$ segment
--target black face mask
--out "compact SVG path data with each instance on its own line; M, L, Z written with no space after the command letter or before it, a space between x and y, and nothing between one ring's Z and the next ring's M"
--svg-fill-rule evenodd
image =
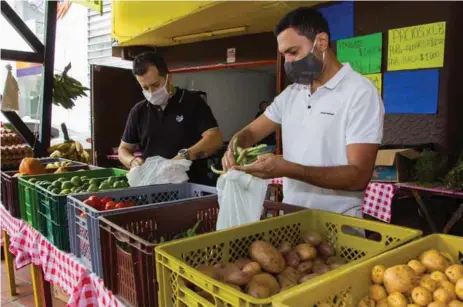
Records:
M301 59L297 61L284 63L285 72L290 79L292 81L299 84L305 84L307 85L312 84L313 80L318 78L321 74L323 67L323 62L314 57L313 50L314 48L312 48L308 55ZM315 47L316 41L315 39L314 46Z

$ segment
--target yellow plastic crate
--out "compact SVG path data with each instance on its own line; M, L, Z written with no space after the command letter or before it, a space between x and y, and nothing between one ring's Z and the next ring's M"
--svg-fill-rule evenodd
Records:
M463 264L463 237L459 237L447 235L435 234L423 238L382 254L366 261L351 267L333 278L327 278L316 284L308 284L298 289L276 299L273 306L276 307L312 307L322 303L327 303L334 307L356 307L361 299L368 295L368 289L371 284L371 271L374 266L381 264L388 267L400 264L405 264L412 259L417 258L423 252L429 249L436 249L450 254L454 260Z
M256 307L271 306L273 300L285 292L266 299L257 299L236 290L205 275L193 268L200 264L212 265L222 262L234 261L239 258L248 256L248 249L251 243L257 240L263 240L277 246L283 239L295 245L300 237L301 232L308 230L314 230L320 233L326 241L336 248L336 255L346 258L350 263L328 273L313 279L303 285L317 283L336 275L354 264L384 252L421 236L421 231L391 225L317 210L306 210L299 212L229 229L161 245L156 248L156 261L157 279L159 283L159 306L187 306L204 307L213 305L185 286L184 280L188 280L198 287L214 296L216 306ZM381 238L380 242L344 233L345 226L359 228L380 233ZM302 285L288 291L291 292Z

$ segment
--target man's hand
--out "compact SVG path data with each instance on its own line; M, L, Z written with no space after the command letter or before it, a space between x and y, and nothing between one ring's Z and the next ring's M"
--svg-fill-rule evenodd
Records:
M134 168L142 165L143 163L144 165L144 159L139 157L137 157L133 159L130 163L130 168Z
M230 146L225 153L222 159L222 168L224 172L228 171L230 169L237 164L234 156L233 154L233 150Z
M174 160L182 160L186 158L182 155L177 155L173 158L171 159Z
M243 171L253 176L265 179L270 179L282 177L284 176L284 171L288 162L281 157L273 154L264 154L266 155L259 156L257 161L250 165L246 166L234 166L233 169Z

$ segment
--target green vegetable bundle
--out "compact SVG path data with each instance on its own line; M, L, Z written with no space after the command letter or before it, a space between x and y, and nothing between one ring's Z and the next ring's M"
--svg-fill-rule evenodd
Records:
M63 73L61 75L57 74L54 75L53 101L52 99L53 104L61 106L67 109L71 109L75 106L74 101L79 97L87 97L85 91L90 90L83 86L80 82L73 78L67 75L67 74L71 67L71 62L65 68Z
M238 146L237 145L238 139L239 138L235 137L232 142L232 147L233 153L235 160L238 165L243 166L251 164L257 161L258 157L264 154L270 153L270 151L265 151L265 148L267 148L267 144L256 145L258 146L251 147L244 149ZM211 165L211 170L215 173L220 175L225 173L223 170L218 170Z

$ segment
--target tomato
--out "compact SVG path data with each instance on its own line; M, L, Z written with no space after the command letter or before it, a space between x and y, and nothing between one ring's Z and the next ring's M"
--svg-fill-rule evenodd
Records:
M122 202L120 202L116 204L115 209L118 209L127 207L126 203Z
M85 215L87 214L81 211L80 214L80 215L82 218L86 218L87 215Z
M95 208L94 204L90 199L86 199L85 201L84 199L84 204L85 204L93 208Z
M132 201L127 201L126 203L125 201L126 207L131 207L136 206L136 203Z
M101 199L102 204L106 205L108 202L113 201L113 199L109 197L106 196Z
M88 199L93 202L94 208L95 208L99 210L102 208L102 203L100 199L96 196L92 196Z
M105 206L105 210L110 210L115 209L116 203L114 201L111 201L107 202Z

